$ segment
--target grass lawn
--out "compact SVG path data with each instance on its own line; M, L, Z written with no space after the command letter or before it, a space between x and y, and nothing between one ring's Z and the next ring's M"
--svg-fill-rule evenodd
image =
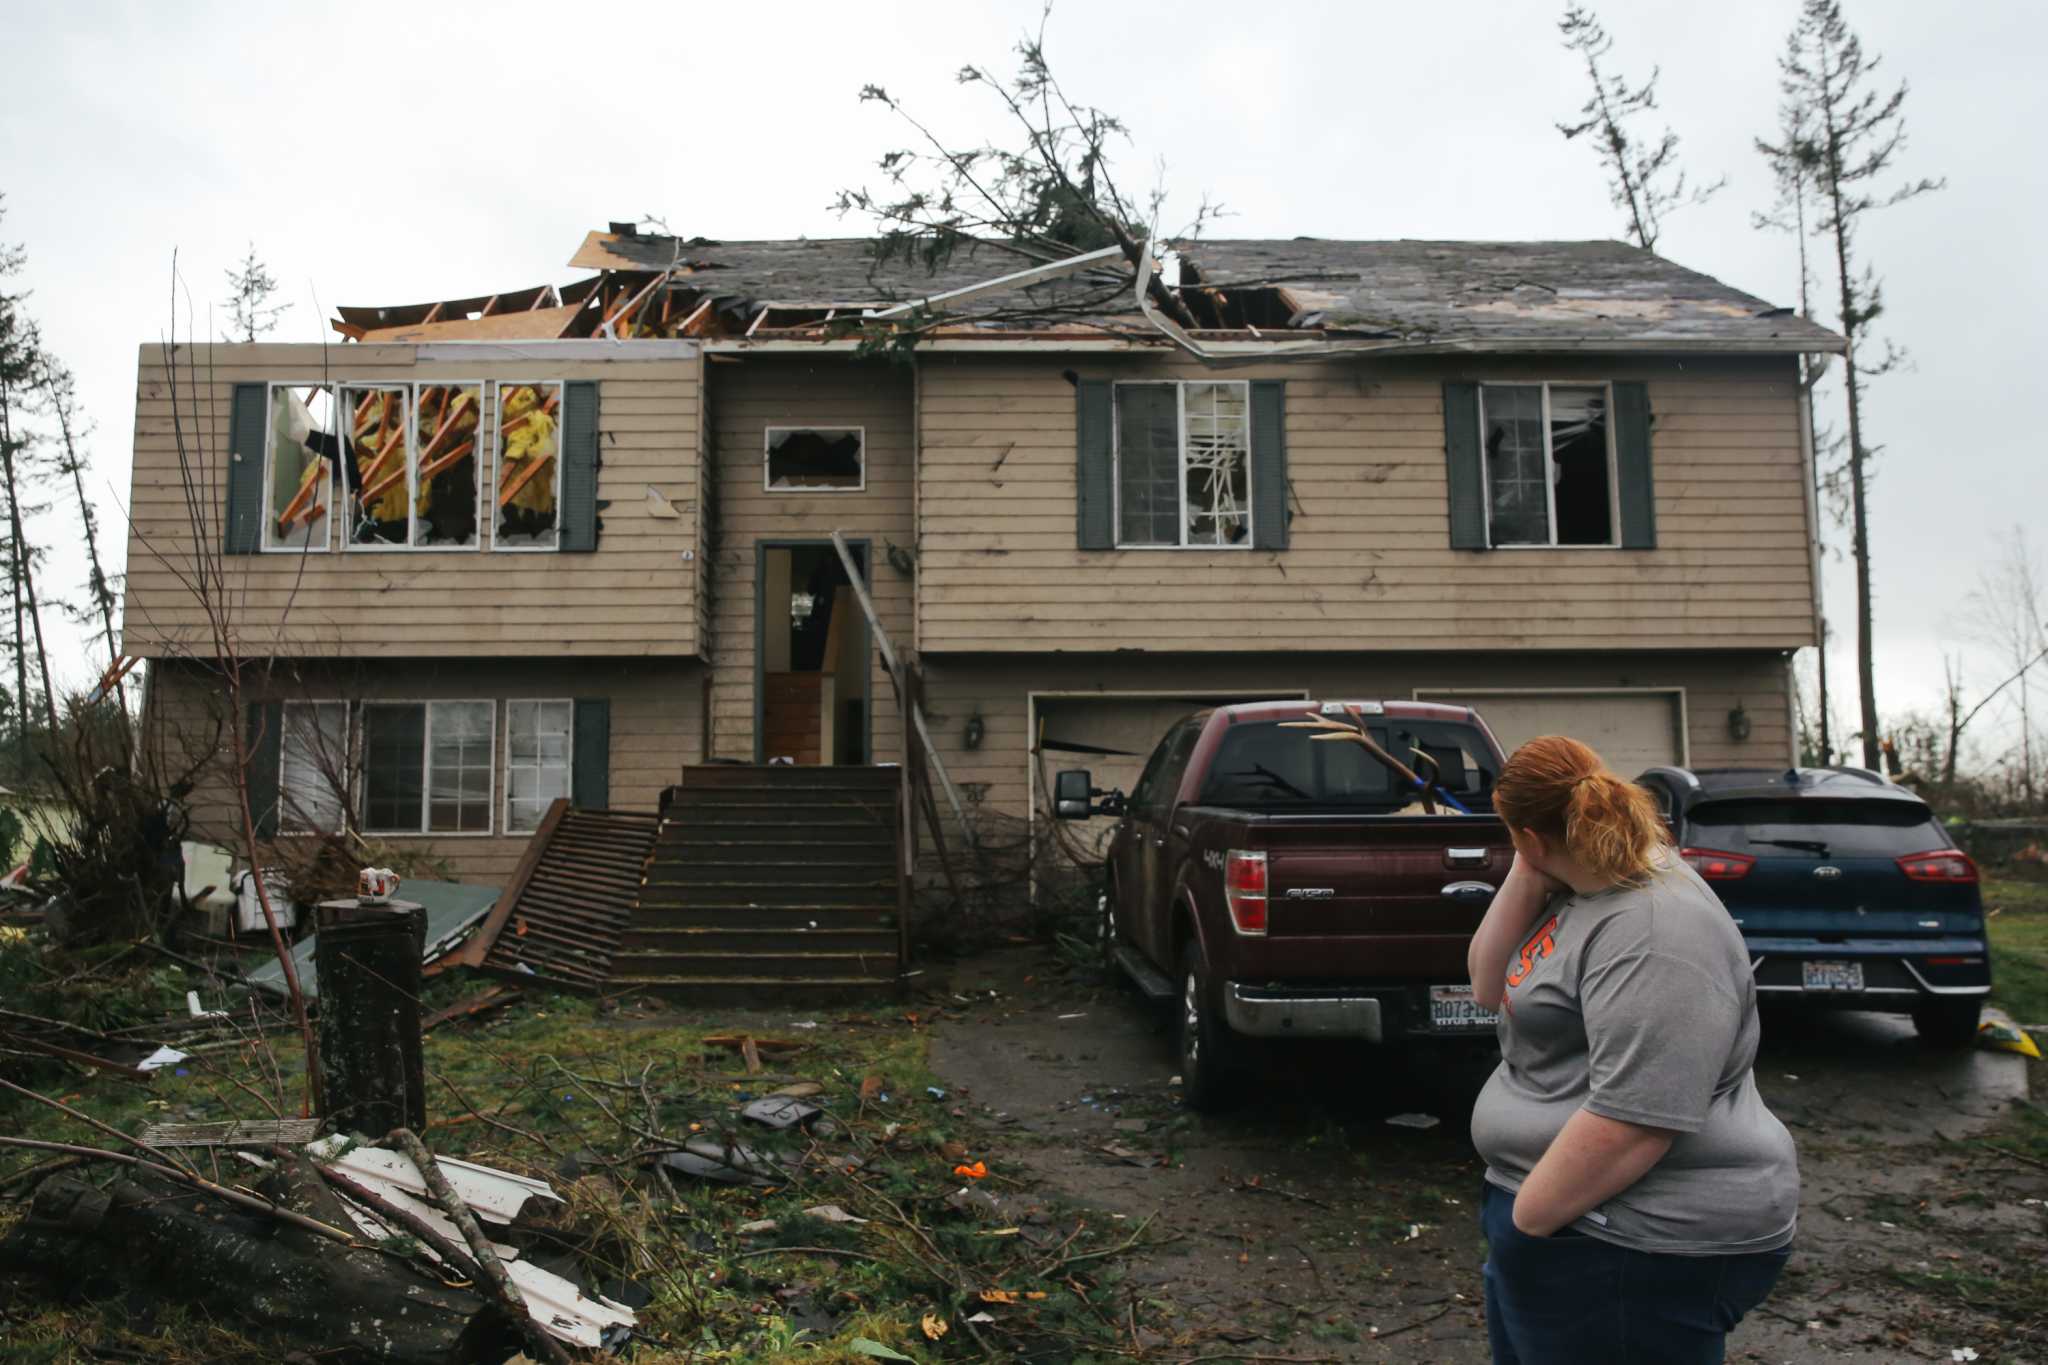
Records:
M989 1137L943 1094L927 1067L927 1005L780 1011L765 1015L532 993L494 1016L446 1025L427 1037L431 1149L547 1179L565 1199L533 1234L529 1252L568 1251L589 1284L625 1281L647 1292L634 1358L638 1362L854 1362L1011 1354L1081 1362L1114 1359L1123 1297L1119 1261L1148 1240L1142 1226L1029 1200ZM236 1044L231 1039L142 1085L65 1066L0 1057L6 1075L130 1134L152 1119L213 1120L299 1112L303 1058L290 1028ZM0 1356L56 1362L122 1358L249 1365L280 1359L277 1347L239 1338L228 1323L190 1321L174 1306L141 1323L121 1301L68 1305L0 1276ZM693 1136L727 1139L789 1157L788 1179L768 1188L710 1183L649 1169L648 1154ZM831 1122L826 1131L778 1133L738 1117L744 1102L790 1084L808 1088ZM0 1133L111 1146L78 1120L12 1093L0 1093ZM124 1013L159 1020L183 1011L183 973L157 966L117 980ZM28 1182L4 1183L40 1158L0 1148L0 1237L23 1210ZM706 1039L740 1032L794 1045L762 1051L765 1074L749 1075L738 1050ZM476 990L481 981L443 977L429 984L430 1008ZM115 978L93 982L103 1025ZM65 1005L64 992L41 992L37 1003L52 1014ZM805 1212L831 1204L860 1222ZM954 1169L980 1163L987 1175L970 1180ZM0 952L18 958L32 947L16 940Z
M2022 1024L2048 1024L2048 882L1986 877L1982 887L1993 966L1993 1002Z

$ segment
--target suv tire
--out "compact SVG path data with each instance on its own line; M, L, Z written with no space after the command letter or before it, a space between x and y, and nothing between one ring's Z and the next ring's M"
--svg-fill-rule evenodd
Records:
M1191 938L1183 947L1174 1009L1176 1044L1184 1097L1190 1107L1203 1113L1228 1109L1239 1095L1241 1041L1231 1032L1221 1013L1220 1000L1198 942Z
M1968 1046L1977 1036L1980 1020L1981 996L1937 997L1914 1006L1912 1016L1916 1031L1924 1042L1933 1047L1952 1049Z

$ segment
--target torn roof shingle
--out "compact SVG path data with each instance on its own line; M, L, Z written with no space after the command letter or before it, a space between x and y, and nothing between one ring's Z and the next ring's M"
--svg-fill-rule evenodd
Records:
M1293 313L1291 326L1239 333L1260 341L1302 341L1306 334L1353 346L1396 350L1768 352L1840 352L1842 337L1793 313L1620 241L1352 241L1297 239L1195 240L1176 246L1183 263L1182 286L1225 292L1263 286L1280 291L1280 317ZM978 284L1043 262L1044 256L986 242L962 245L935 270L901 259L878 264L873 238L725 241L616 232L590 232L569 264L619 278L671 271L669 291L709 299L741 329L764 308L853 311L913 301ZM1069 337L1081 332L1159 343L1165 338L1136 311L1128 268L1116 263L1002 294L982 295L949 322L946 334ZM479 317L465 327L454 304L440 310L453 324L426 323L427 304L406 309L343 310L348 319L378 328L380 339L424 339L428 327L451 338L491 325L510 334L523 325ZM761 330L824 340L814 318L761 318ZM580 291L612 288L595 277L574 287Z

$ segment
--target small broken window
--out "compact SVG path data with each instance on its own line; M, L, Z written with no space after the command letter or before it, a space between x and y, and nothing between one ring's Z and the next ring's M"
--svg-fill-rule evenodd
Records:
M355 547L406 546L411 542L410 481L411 390L407 385L346 387L341 390L341 404L347 420L345 453L343 460L347 498L347 545Z
M269 448L265 471L266 487L262 546L266 550L325 551L329 548L334 472L339 450L335 429L335 395L329 387L273 385L270 390Z
M1115 391L1119 546L1225 547L1251 544L1249 385L1245 381L1117 384Z
M766 490L771 491L861 491L865 485L863 427L770 427L766 429Z
M481 384L420 385L417 395L417 427L412 545L447 548L475 546L478 542L478 442L482 395Z
M558 547L558 506L560 483L560 435L564 385L559 382L502 383L498 386L494 548L509 550L552 550Z
M1608 546L1614 544L1613 466L1607 387L1534 383L1530 385L1484 385L1481 389L1490 543L1495 546Z

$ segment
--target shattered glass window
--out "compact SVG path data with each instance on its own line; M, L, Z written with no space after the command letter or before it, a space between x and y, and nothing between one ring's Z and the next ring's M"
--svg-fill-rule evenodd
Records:
M321 551L329 549L334 475L339 449L336 433L334 392L328 387L273 385L270 399L263 549Z
M351 546L405 546L411 543L411 389L402 386L346 387L341 390L341 405L346 421L343 471L345 475L347 544Z
M478 542L478 444L482 397L481 384L421 385L417 392L417 454L414 461L414 511L411 544L447 548L475 546Z
M1186 545L1235 545L1248 540L1251 528L1249 480L1249 392L1246 383L1190 383L1183 386L1182 400L1186 427L1184 465L1187 514Z
M493 505L495 509L494 548L554 550L558 545L558 503L560 483L560 432L564 386L561 382L501 383L497 389L497 447Z
M1483 385L1482 409L1490 533L1492 545L1613 545L1613 477L1608 395L1606 386L1534 385Z
M350 769L347 742L349 704L338 702L284 702L281 711L278 829L286 833L333 833L343 829Z
M864 487L864 432L858 428L794 428L772 427L766 428L766 488L770 491L858 491Z
M507 701L506 830L509 834L536 830L552 801L571 797L571 768L573 705L570 701Z
M1547 454L1542 419L1542 387L1533 385L1502 386L1490 385L1482 389L1485 452L1492 545L1550 545Z
M1177 386L1172 384L1119 384L1115 388L1118 513L1117 544L1132 546L1180 546L1180 442Z
M430 832L485 833L490 832L493 785L493 742L494 704L489 701L455 701L428 703L428 815L426 827Z

